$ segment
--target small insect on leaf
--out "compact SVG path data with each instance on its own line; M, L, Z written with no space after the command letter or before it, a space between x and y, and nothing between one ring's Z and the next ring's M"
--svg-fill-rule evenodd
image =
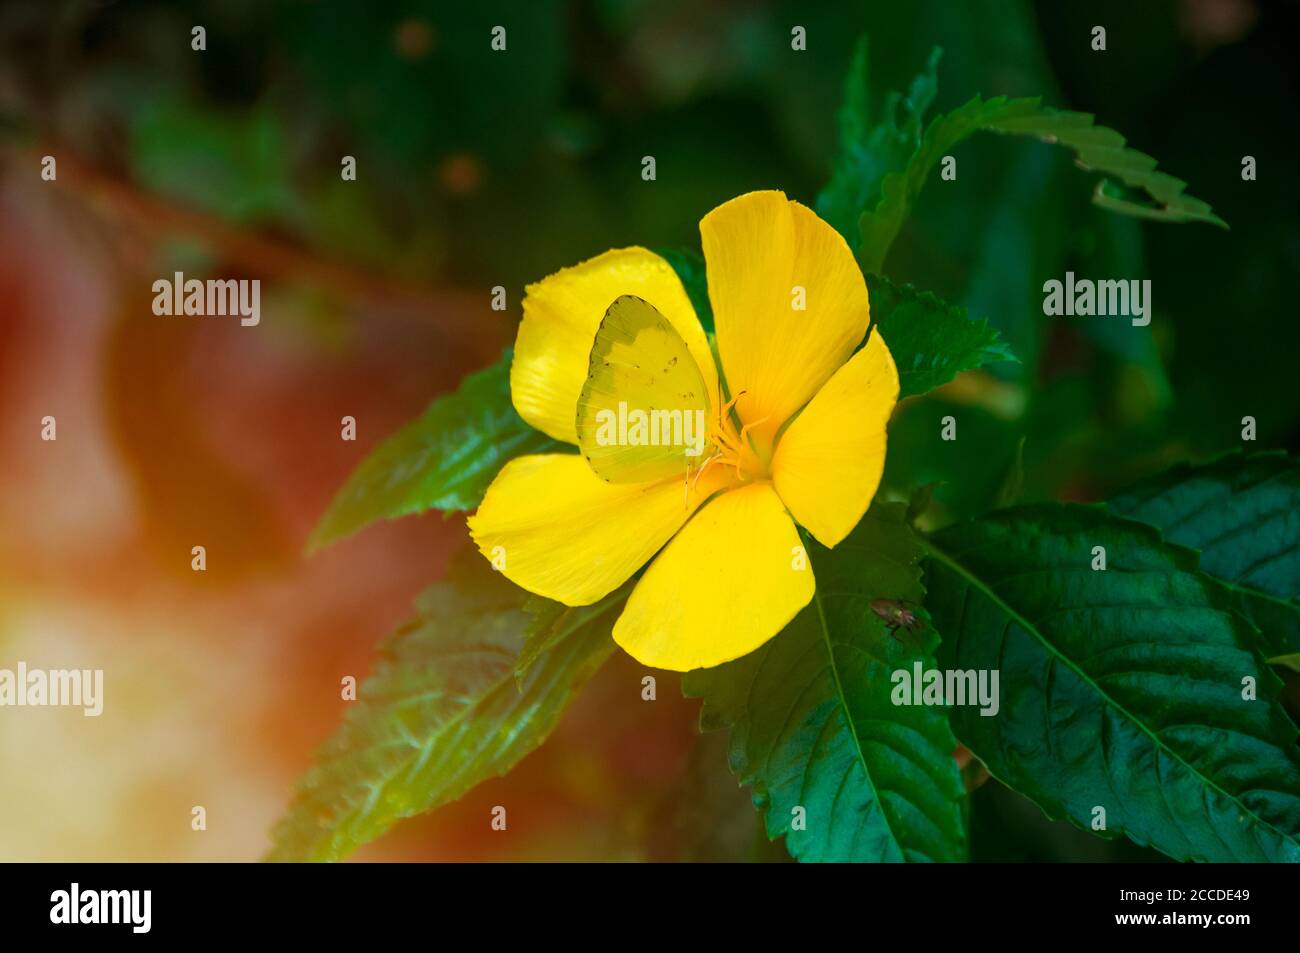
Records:
M871 609L885 624L891 635L902 642L896 631L901 628L914 635L924 628L924 622L919 618L911 604L904 601L881 598L873 600L870 604Z

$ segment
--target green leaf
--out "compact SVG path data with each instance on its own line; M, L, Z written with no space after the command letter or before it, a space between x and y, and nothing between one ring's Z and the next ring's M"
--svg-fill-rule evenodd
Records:
M1169 541L1200 551L1200 569L1222 582L1235 595L1234 606L1259 629L1263 653L1271 657L1300 654L1300 463L1282 452L1247 455L1237 452L1202 466L1182 465L1111 499L1107 505L1115 513L1156 526Z
M978 130L1037 137L1045 142L1067 146L1075 152L1077 164L1085 170L1099 172L1110 178L1099 182L1093 201L1108 210L1169 222L1200 221L1228 227L1206 203L1183 192L1187 183L1156 170L1156 159L1125 146L1125 137L1112 129L1095 125L1093 115L1042 106L1038 98L1009 99L1002 97L986 100L977 96L954 111L930 121L918 148L900 171L891 171L881 182L878 201L864 208L859 221L860 240L859 255L865 273L880 273L886 255L935 164L961 141Z
M685 248L660 249L655 252L669 262L676 272L684 287L698 318L706 333L710 334L714 333L714 321L708 292L705 261L699 252Z
M906 98L894 91L886 94L878 121L872 121L869 90L869 53L867 37L858 40L844 88L844 101L839 112L839 148L830 180L814 201L817 213L840 232L852 248L859 237L858 220L863 210L878 195L881 181L887 173L904 166L920 144L923 118L937 91L937 65L942 52L937 48L932 51L924 72L915 78Z
M612 613L595 617L548 646L517 685L514 667L531 620L522 607L528 595L493 572L479 554L464 554L445 581L434 585L417 600L417 615L384 644L377 667L360 689L343 725L318 753L316 765L306 775L286 816L275 828L269 860L339 860L383 834L394 822L450 803L487 778L503 775L545 740L576 691L612 652Z
M917 538L904 521L904 505L877 503L850 536L831 551L810 540L809 551L818 586L814 600L785 630L757 651L725 666L688 673L683 683L686 694L703 698L702 728L730 728L730 763L742 784L753 785L755 806L765 810L769 838L785 834L788 851L800 861L886 861L961 860L967 852L960 800L964 790L953 754L956 747L944 709L893 705L891 673L929 662L935 640L932 629L914 635L904 627L892 634L871 604L879 598L919 605L924 597L917 563L921 554ZM806 830L792 824L796 807L805 809Z
M489 484L504 463L520 455L551 452L564 446L524 423L510 402L510 350L496 364L466 377L456 391L435 400L422 415L385 440L357 467L331 504L314 531L308 545L309 552L346 537L373 522L431 510L455 511L472 510L479 504Z
M1177 858L1217 861L1300 861L1300 761L1295 750L1296 730L1279 702L1280 682L1251 649L1255 633L1231 609L1222 589L1197 569L1196 553L1163 540L1157 530L1089 506L1040 504L993 512L989 517L947 528L931 538L926 569L929 609L943 640L939 661L947 669L998 671L1002 696L999 714L985 718L973 707L955 707L951 721L958 737L1002 782L1031 798L1053 818L1065 817L1086 831L1105 810L1103 837L1125 836ZM1107 569L1091 569L1096 545L1106 548ZM1247 684L1254 684L1258 699L1243 699Z
M1270 664L1276 665L1288 668L1300 674L1300 653L1291 654L1276 656L1268 660Z
M633 579L598 602L586 606L572 607L535 595L530 596L523 609L533 617L525 635L525 643L516 661L515 668L516 679L522 684L528 672L535 663L558 645L574 637L574 633L600 623L602 619L614 617L633 589L637 580Z
M877 275L870 275L868 281L872 316L894 359L900 377L900 399L925 393L953 379L958 373L990 363L1017 359L987 322L970 319L965 309L944 302L930 292L921 291L909 285L899 285Z

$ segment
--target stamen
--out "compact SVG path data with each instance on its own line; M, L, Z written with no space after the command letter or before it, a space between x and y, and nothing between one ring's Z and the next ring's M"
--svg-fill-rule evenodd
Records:
M751 444L747 442L747 437L750 430L761 425L771 418L769 415L756 421L743 425L740 431L739 438L742 447L742 451L747 448L758 460L758 454L753 448ZM737 466L737 475L739 479L739 466Z
M734 453L738 452L739 448L725 431L717 431L711 435L711 439L720 447L724 448Z
M689 482L688 488L685 501L686 506L689 507L689 494L694 491L700 479L709 466L716 462L720 462L725 465L730 460L723 455L715 453L709 456L697 471L693 480Z
M751 472L745 468L746 454L752 456L761 467L761 459L747 440L750 430L766 422L768 417L743 425L738 433L728 415L737 403L748 392L743 390L719 408L716 427L710 427L705 437L707 443L711 445L712 451L693 475L688 462L684 491L685 505L689 507L690 496L696 489L701 478L707 469L716 463L725 466L734 467L737 481L745 481Z
M747 391L743 390L735 395L730 401L720 408L719 415L719 424L721 427L722 418L729 413L741 397L746 395Z
M761 425L770 419L770 415L742 426L739 436L742 444L746 438L748 433L751 429Z

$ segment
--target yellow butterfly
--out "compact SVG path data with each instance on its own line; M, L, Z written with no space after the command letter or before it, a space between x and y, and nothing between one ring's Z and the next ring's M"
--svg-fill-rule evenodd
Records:
M579 446L590 466L602 479L612 483L650 483L680 475L697 477L714 462L739 465L748 425L737 433L728 416L743 392L718 409L716 422L711 418L712 402L709 385L680 333L654 306L639 297L623 294L610 305L597 331L588 362L588 373L578 401L576 424Z
M588 373L578 403L576 424L579 446L592 469L609 483L651 482L685 473L704 464L711 397L703 375L679 332L655 307L637 296L622 295L611 304L599 326L589 358Z

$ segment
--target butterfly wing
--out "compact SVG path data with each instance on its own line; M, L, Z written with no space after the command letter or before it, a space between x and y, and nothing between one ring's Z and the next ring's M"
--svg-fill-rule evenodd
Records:
M660 312L641 298L625 294L612 303L598 328L589 359L588 374L578 402L576 426L581 450L595 472L607 481L615 483L648 482L682 476L703 463L704 432L710 409L708 391L702 374L682 336Z

